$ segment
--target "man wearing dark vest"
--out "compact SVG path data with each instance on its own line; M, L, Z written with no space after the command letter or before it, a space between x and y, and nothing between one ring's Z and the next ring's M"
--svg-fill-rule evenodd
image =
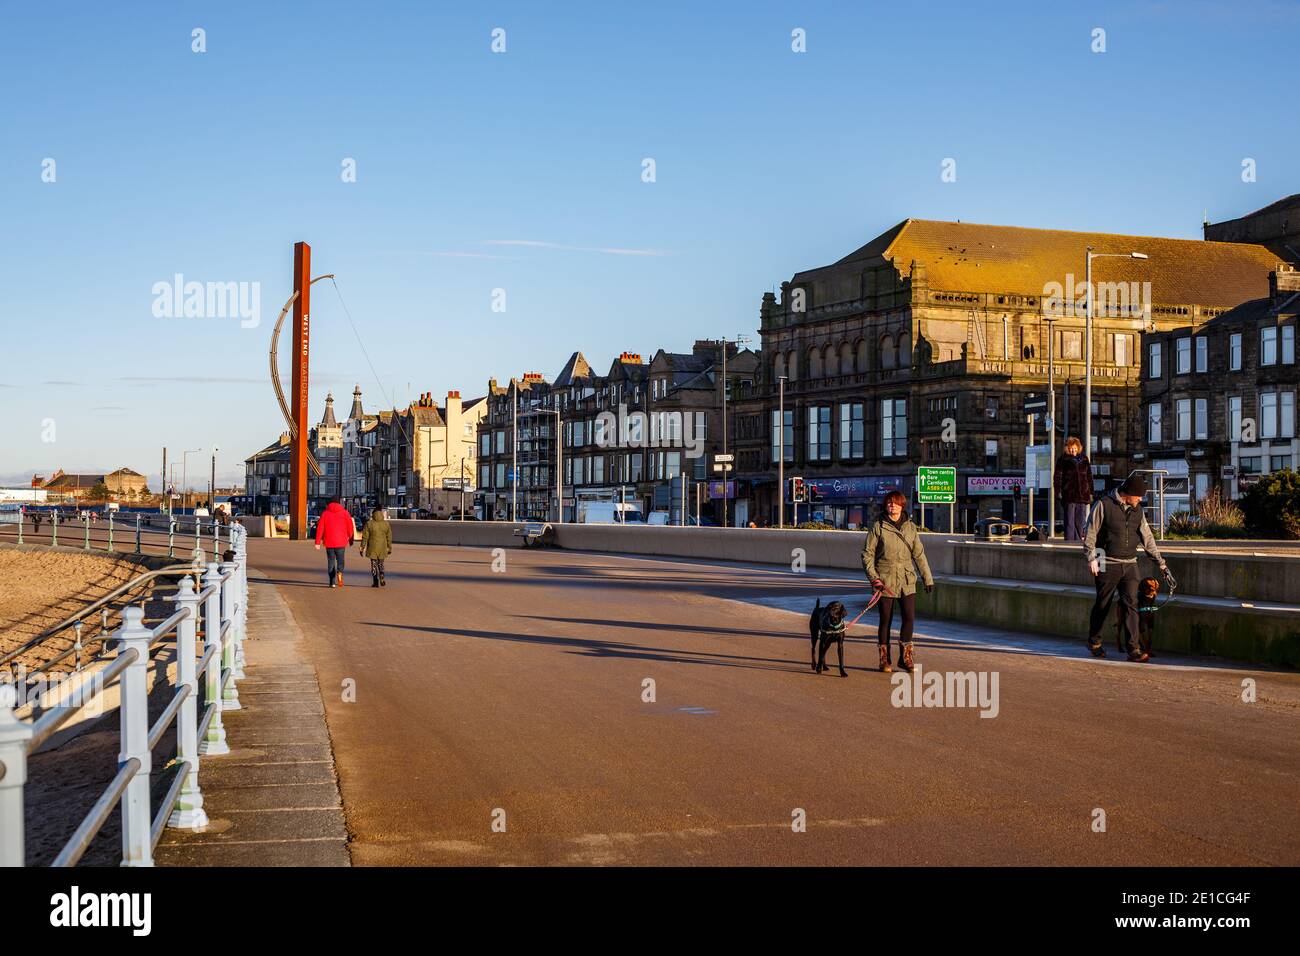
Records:
M1139 544L1157 564L1169 584L1173 578L1159 550L1140 503L1147 492L1145 480L1138 474L1132 474L1113 493L1094 502L1088 517L1084 539L1085 555L1095 580L1097 596L1090 617L1088 644L1090 652L1097 657L1105 657L1101 634L1117 592L1121 603L1124 634L1130 662L1146 662L1148 658L1139 645L1137 548Z

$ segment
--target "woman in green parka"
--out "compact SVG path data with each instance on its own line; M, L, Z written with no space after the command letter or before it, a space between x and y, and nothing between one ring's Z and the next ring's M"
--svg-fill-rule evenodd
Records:
M360 548L362 556L370 559L373 579L372 587L385 587L384 562L391 554L392 532L384 509L375 509L362 529Z
M934 591L934 582L917 527L904 511L908 499L902 492L892 491L884 497L884 515L871 526L861 557L866 577L880 593L878 639L880 672L891 673L890 643L894 604L899 606L901 614L899 665L909 673L914 667L912 638L915 614L915 599L918 569L927 593Z

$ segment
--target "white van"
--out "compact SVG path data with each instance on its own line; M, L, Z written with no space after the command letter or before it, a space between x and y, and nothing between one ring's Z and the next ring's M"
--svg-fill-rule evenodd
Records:
M643 515L637 504L597 501L579 502L578 511L578 523L591 524L645 524Z

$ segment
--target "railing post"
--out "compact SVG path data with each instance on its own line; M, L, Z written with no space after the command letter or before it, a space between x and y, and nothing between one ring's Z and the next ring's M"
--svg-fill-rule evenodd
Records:
M152 853L150 797L151 755L148 739L149 729L147 684L148 654L153 632L142 624L143 609L129 605L120 612L124 623L119 633L119 655L136 650L136 660L126 667L120 679L120 762L137 759L141 765L128 784L122 798L122 866L143 867L153 866Z
M135 553L142 553L141 540L141 526L142 516L138 512L136 515L135 540Z
M88 511L83 514L83 520L85 532L84 541L84 550L90 550L90 516Z
M214 516L213 525L213 561L221 561L219 530L220 532L220 524Z
M175 557L174 547L174 543L176 524L176 520L174 515L169 515L168 546L168 557Z
M110 552L114 550L114 512L110 511L108 513L108 549Z
M199 747L199 754L205 756L214 756L230 753L222 720L221 658L220 639L220 596L219 573L215 564L211 564L203 582L205 590L211 586L211 592L204 601L204 631L205 655L209 648L217 648L210 659L206 673L204 704L214 708L214 713L204 738Z
M52 522L52 547L57 547L58 517L58 511L56 510L51 514Z
M201 532L201 519L195 513L194 519L195 546L194 551L202 553Z
M235 562L238 569L238 586L236 592L239 605L238 614L238 638L235 657L236 675L241 680L245 677L245 650L244 646L247 630L249 592L247 578L247 553L246 549L247 533L243 526L232 525L232 545L236 555Z
M235 593L237 568L232 562L217 566L221 574L229 573L229 577L221 583L221 609L222 621L230 623L228 635L222 646L222 671L230 670L230 679L224 686L222 704L223 710L242 710L236 683L236 652L238 628L235 619Z
M27 776L27 752L32 733L31 726L13 716L13 708L18 702L16 684L0 684L0 867L22 867L25 863L25 848L24 787Z
M19 516L17 540L18 545L23 545L23 528L26 517L25 509L19 511Z
M198 720L197 713L198 691L196 676L196 638L200 600L189 577L184 575L178 582L178 592L174 600L178 608L187 608L191 614L177 625L177 690L188 688L188 695L181 705L177 718L177 762L183 765L178 771L187 775L168 820L168 827L193 830L205 827L208 822L199 783L199 757L197 735Z

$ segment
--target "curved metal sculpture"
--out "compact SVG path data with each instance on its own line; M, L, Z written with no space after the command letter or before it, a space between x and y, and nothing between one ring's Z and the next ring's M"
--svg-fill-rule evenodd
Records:
M284 396L278 372L278 338L285 318L300 293L296 290L286 302L274 326L269 355L271 379L291 438L296 439L298 430ZM307 453L308 465L313 476L320 476L321 469L309 447ZM312 278L310 285L325 279L335 279L332 273Z

